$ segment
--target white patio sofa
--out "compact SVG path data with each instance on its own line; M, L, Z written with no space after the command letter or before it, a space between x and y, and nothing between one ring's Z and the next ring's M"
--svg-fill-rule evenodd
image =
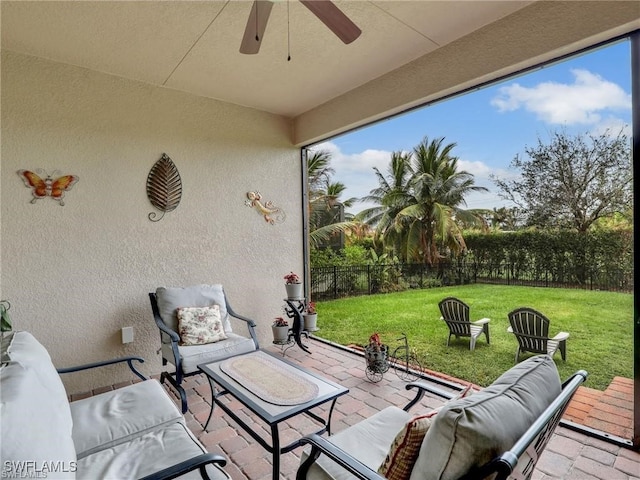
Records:
M575 391L587 379L587 372L581 369L561 384L556 366L551 357L543 354L530 358L513 367L502 375L491 385L473 394L451 400L432 412L409 412L428 391L447 399L453 395L423 383L408 384L406 389L417 389L417 395L403 408L391 406L327 438L316 435L305 436L300 442L312 445L303 452L296 478L315 480L342 480L353 479L382 480L387 479L430 480L529 479L537 462Z
M125 387L70 403L61 379L46 349L27 331L16 331L2 338L0 377L0 454L3 478L85 479L122 480L140 478L206 478L201 469L213 480L230 479L222 469L226 462L223 456L210 454L188 429L183 416L157 380L144 380ZM126 361L134 372L144 379L133 367L132 360L143 360L135 357L120 359L61 370L67 372Z

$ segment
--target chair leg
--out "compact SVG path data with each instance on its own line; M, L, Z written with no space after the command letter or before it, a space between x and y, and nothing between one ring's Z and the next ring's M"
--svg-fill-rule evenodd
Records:
M183 414L187 413L188 406L186 393L183 387L179 384L177 382L172 375L167 372L162 372L161 377L161 383L164 383L164 380L168 380L171 385L172 385L179 395L181 400L181 409Z
M475 350L476 338L472 336L471 338L470 336L470 350L473 351Z
M565 361L566 361L566 340L563 340L559 342L559 348L561 355L562 360Z
M515 359L515 363L517 364L519 360L520 349L519 345L516 350Z
M488 324L484 324L483 327L483 331L485 335L487 342L487 344L490 344L489 330L489 326Z

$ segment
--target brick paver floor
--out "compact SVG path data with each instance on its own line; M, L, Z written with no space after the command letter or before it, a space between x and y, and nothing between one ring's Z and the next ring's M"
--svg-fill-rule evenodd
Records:
M389 405L404 406L412 394L404 389L405 383L390 370L385 373L381 381L373 383L366 378L364 359L358 352L340 348L311 338L307 342L313 354L307 354L295 346L286 352L286 358L295 362L349 388L349 393L339 398L333 414L332 429L334 433L356 423ZM640 479L640 453L560 426L556 431L541 458L533 475L533 480L589 480L593 479L610 480L619 479L623 480ZM229 460L225 469L234 480L271 480L271 455L220 410L216 409L206 430L202 429L210 410L210 390L206 378L202 375L187 378L184 385L188 393L189 410L185 415L189 427L210 452L223 454ZM301 415L281 424L280 435L283 444L313 430L315 423ZM281 456L281 479L294 479L302 448L298 448ZM255 418L236 401L235 409L266 438L270 438L265 426L254 422ZM430 410L443 402L435 397L425 396L422 402L422 407ZM280 347L269 345L264 349L280 353ZM328 404L316 410L326 416ZM178 405L177 399L171 389L167 388ZM411 411L419 411L420 406L416 405Z

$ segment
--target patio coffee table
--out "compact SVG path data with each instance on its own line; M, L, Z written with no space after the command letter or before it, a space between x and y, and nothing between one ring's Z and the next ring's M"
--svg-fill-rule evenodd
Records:
M278 424L296 415L305 414L322 426L316 433L330 432L331 417L337 398L347 393L348 389L269 352L260 350L218 361L197 366L208 378L212 394L211 410L204 428L206 428L217 405L264 448L273 455L272 470L274 480L279 479L280 463L280 454L289 452L302 444L298 439L285 446L280 445ZM239 417L221 398L229 394L250 410L269 426L271 431L271 444ZM332 402L326 419L310 410L327 402Z

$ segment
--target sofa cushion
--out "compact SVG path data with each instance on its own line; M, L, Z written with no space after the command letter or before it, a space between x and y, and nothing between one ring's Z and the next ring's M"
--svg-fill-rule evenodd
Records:
M13 478L30 478L38 472L46 472L46 478L61 479L75 479L76 455L71 434L72 425L68 402L65 407L52 393L50 386L44 385L41 380L41 372L27 363L11 362L0 366L0 457L2 461L3 474Z
M154 429L183 419L181 413L157 380L148 380L70 403L70 408L73 419L73 439L78 459L82 458L103 449L109 448L127 442L133 437Z
M178 328L177 308L182 307L203 307L217 304L220 309L220 315L222 320L225 333L231 333L232 329L228 314L222 285L218 284L210 285L202 284L185 287L159 287L156 291L156 298L160 315L166 324L173 330L177 332Z
M391 443L397 434L412 417L411 414L395 406L386 408L346 429L331 436L331 442L360 461L374 470L382 463L390 449ZM310 467L307 480L325 479L329 478L337 480L352 480L353 476L322 454L315 463ZM301 454L301 463L308 457L308 448Z
M207 307L179 307L177 310L178 321L179 327L178 331L182 345L198 345L214 343L227 338L223 328L218 304Z
M457 479L473 469L479 467L504 451L508 450L560 393L561 384L557 368L550 356L540 355L529 359L513 367L498 378L493 384L468 398L460 399L446 404L434 419L423 441L418 458L411 475L411 480L430 479L444 480Z
M208 453L202 445L182 422L176 422L133 438L129 441L94 453L78 460L78 479L94 480L98 479L115 480L141 478L203 453ZM226 480L230 478L223 470L214 466L207 466L207 472L212 480ZM187 475L178 478L182 479L202 479L200 472L196 470Z
M187 374L198 370L197 365L204 363L208 363L229 357L255 351L255 345L252 339L233 333L227 333L227 338L223 341L213 344L200 345L178 346L179 353L182 360L182 368L184 373ZM173 356L164 357L172 360Z

